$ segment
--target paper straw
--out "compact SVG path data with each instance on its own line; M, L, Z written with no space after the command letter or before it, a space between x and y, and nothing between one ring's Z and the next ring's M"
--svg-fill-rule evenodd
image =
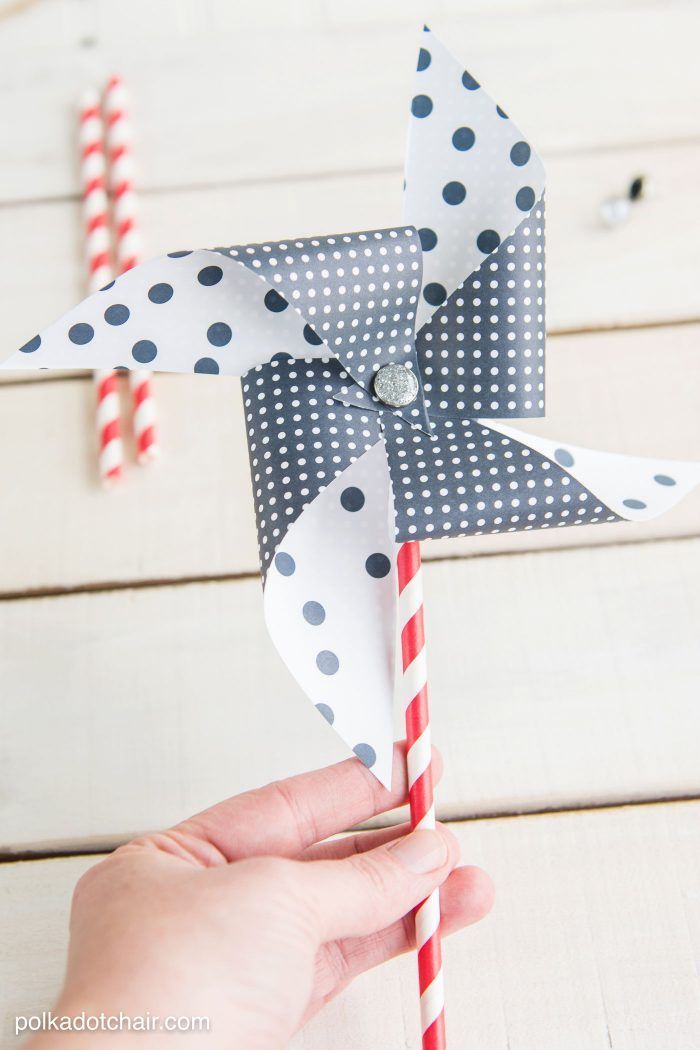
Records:
M133 181L133 139L128 110L128 96L121 78L114 75L108 82L104 96L103 105L107 131L107 142L109 162L109 184L113 207L117 261L120 274L141 262L142 249L137 217L137 204ZM156 412L151 373L143 370L130 370L129 379L133 409L133 423L138 461L143 464L154 460L159 454L156 426Z
M106 163L98 94L91 89L84 94L79 111L79 138L84 238L89 292L95 292L110 282L113 276L110 260L110 240L108 226L108 204L106 188ZM124 459L120 428L119 402L115 372L94 372L97 403L96 419L99 445L98 466L101 481L107 486L121 478Z
M415 829L435 829L431 741L423 610L423 594L420 543L412 541L401 545L398 554L399 621L401 628L401 641L407 746L407 762L411 825ZM437 888L414 911L418 960L422 1041L423 1050L445 1050L444 992L440 932L440 896Z

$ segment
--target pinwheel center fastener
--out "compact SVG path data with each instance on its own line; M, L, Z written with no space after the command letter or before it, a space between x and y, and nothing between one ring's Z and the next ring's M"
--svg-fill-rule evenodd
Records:
M414 373L405 364L391 363L382 367L376 372L373 383L374 393L381 402L393 408L400 408L405 407L414 402L419 390L418 381Z

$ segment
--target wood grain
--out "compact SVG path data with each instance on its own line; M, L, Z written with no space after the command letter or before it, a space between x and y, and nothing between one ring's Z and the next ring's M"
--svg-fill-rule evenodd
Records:
M483 1047L489 1050L655 1050L695 1050L700 1040L700 1005L695 957L700 949L700 804L676 804L454 824L465 862L483 864L496 880L497 902L491 917L445 944L449 1045L462 1048ZM5 1018L0 1035L2 1049L15 1046L14 1016L48 1009L58 989L65 948L67 915L72 885L95 858L70 858L0 866L0 918L5 932L0 949L0 986ZM409 956L361 978L294 1040L289 1050L346 1050L380 1046L389 1050L418 1050L414 959Z
M157 376L156 390L161 413L162 460L153 471L132 467L121 490L106 494L98 488L94 465L93 392L90 382L79 380L0 387L0 411L6 436L0 456L0 489L3 493L3 545L13 556L0 559L0 594L145 580L194 578L257 572L257 554L248 463L238 381L234 378ZM551 339L548 360L548 417L524 426L574 443L635 454L700 459L700 385L688 379L698 372L699 325ZM428 542L423 546L427 558L633 541L650 538L697 534L700 529L700 493L695 493L668 515L644 525L618 524Z
M91 841L114 842L141 830L168 824L241 789L345 757L341 743L292 682L265 633L258 581L251 580L0 602L2 705L0 711L0 826L5 850ZM700 675L700 540L471 559L426 565L426 598L434 735L445 756L446 774L438 793L438 811L451 818L634 799L683 797L700 792L697 756L697 682Z
M13 115L0 182L0 201L24 201L74 195L73 108L84 86L121 69L134 91L143 189L168 188L401 166L408 106L420 25L427 18L545 154L674 141L697 136L698 84L687 72L694 68L700 13L696 5L674 0L665 3L553 4L428 2L406 18L405 5L395 2L359 20L341 14L338 3L322 9L314 0L290 5L278 0L257 14L254 5L209 5L205 14L197 0L183 0L167 8L125 0L117 6L101 0L41 4L4 24L0 52L12 71L0 80L0 106ZM660 65L659 40L668 59Z

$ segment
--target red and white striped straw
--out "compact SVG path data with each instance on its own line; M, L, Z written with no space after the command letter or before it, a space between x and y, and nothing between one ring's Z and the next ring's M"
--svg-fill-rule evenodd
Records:
M85 252L88 275L88 291L95 292L111 281L113 276L110 260L110 238L108 224L108 203L106 187L106 163L98 93L92 90L86 92L81 103L79 117L79 141ZM94 375L97 399L97 424L99 447L98 465L100 478L107 486L120 478L124 461L119 412L119 400L115 372L98 371Z
M407 762L411 825L415 829L433 829L435 825L431 739L423 608L423 593L420 543L411 541L400 545L397 558L401 641L407 746ZM436 890L414 910L418 960L422 1044L423 1050L445 1050L446 1044L444 1009L444 992L440 932L440 890Z
M120 274L141 262L142 247L137 218L137 206L133 177L133 137L128 111L128 95L120 77L114 76L109 79L104 95L103 104L106 125L109 163L109 184L113 207L117 261ZM130 370L129 377L133 408L133 424L138 460L142 464L154 460L159 454L156 426L156 412L151 373L143 370Z

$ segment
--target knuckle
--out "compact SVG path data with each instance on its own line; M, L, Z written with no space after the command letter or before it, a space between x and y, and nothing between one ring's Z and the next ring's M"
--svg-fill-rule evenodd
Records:
M269 901L284 902L287 908L298 911L305 907L307 896L303 879L304 871L303 867L299 862L289 859L277 857L261 857L247 859L239 865L239 870L247 872L250 883L258 896Z
M401 925L402 937L405 942L410 948L414 948L416 944L416 927L414 913L412 911L402 917L399 921Z
M317 945L319 930L322 926L322 910L317 896L310 892L309 877L309 865L295 860L276 857L259 857L240 862L237 868L249 887L251 906L256 907L262 905L268 918L272 915L279 916L279 921L296 929L298 943Z
M92 873L94 869L89 869L81 875L74 887L72 896L73 904L80 903L85 896L89 893L91 885L94 881L94 877Z
M353 859L353 864L368 888L372 897L378 901L383 900L395 890L395 878L391 866L380 861L375 857L368 854L358 854Z
M306 838L308 837L310 841L314 841L317 836L317 830L316 819L312 808L303 801L298 790L297 792L287 779L273 782L270 786L291 816L295 828Z
M331 941L323 945L321 956L321 967L325 981L329 985L329 990L345 982L350 974L349 958L341 941Z
M86 898L90 898L100 888L104 877L108 876L114 865L113 854L92 866L82 873L74 887L72 897L73 906L81 904Z
M284 858L269 856L251 858L244 862L247 868L258 884L273 885L283 890L289 887L296 876L293 862Z

